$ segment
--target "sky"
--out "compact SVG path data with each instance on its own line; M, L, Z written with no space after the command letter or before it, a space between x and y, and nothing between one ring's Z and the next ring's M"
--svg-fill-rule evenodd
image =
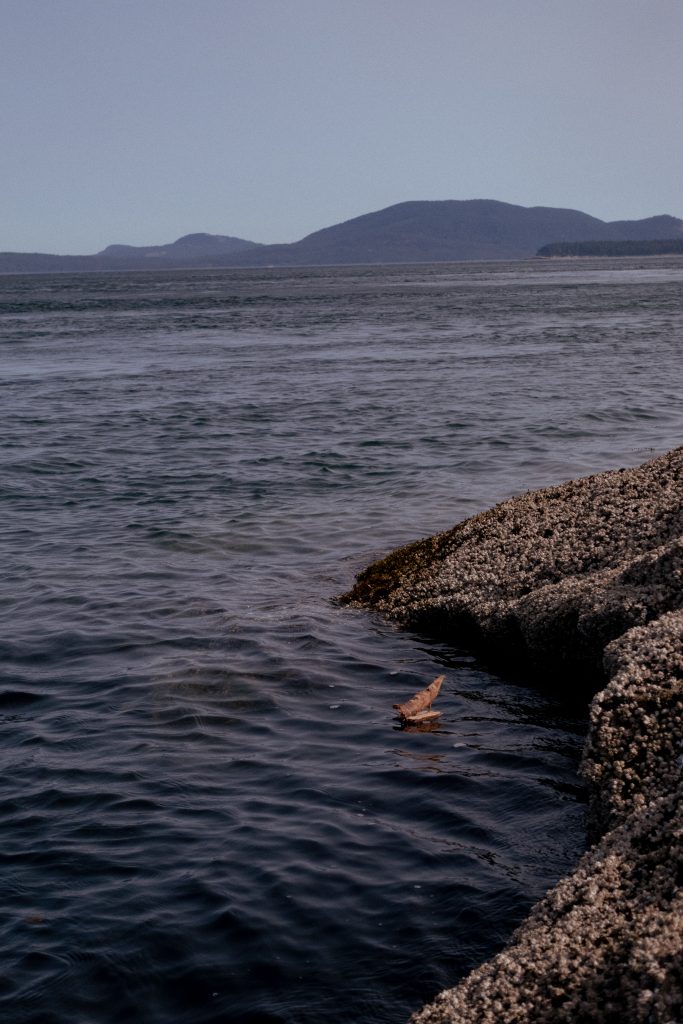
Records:
M197 230L263 242L293 242L314 230L407 200L490 198L521 205L575 208L606 220L639 218L664 213L683 217L681 104L683 100L683 0L0 0L0 250L91 254L112 243L158 245Z

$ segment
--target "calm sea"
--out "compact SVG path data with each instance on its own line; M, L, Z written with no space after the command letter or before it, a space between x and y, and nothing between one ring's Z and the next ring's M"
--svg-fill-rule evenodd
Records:
M357 570L391 547L441 529L515 493L593 471L639 462L683 440L683 261L654 259L315 269L0 277L1 396L0 787L0 1018L12 1024L394 1024L500 947L537 898L576 861L583 847L583 797L576 773L586 709L529 681L491 675L467 653L334 604ZM400 731L391 707L443 672L442 720L432 732Z

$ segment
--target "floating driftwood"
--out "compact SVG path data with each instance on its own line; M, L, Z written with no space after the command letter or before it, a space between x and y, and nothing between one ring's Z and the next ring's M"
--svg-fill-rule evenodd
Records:
M417 693L403 704L393 704L402 722L413 724L421 724L437 720L440 716L440 712L431 710L431 705L438 695L445 678L442 674L433 680L427 687Z

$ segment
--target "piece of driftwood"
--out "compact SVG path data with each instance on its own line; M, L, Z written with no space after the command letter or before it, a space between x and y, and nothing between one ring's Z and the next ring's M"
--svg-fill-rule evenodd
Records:
M394 704L393 706L398 712L400 718L404 721L424 722L434 720L439 717L440 713L431 711L431 705L438 695L445 678L443 674L433 680L426 688L420 691L403 704ZM425 718L425 712L429 717Z
M401 720L403 724L418 725L428 724L438 720L441 716L441 712L432 710L424 710Z

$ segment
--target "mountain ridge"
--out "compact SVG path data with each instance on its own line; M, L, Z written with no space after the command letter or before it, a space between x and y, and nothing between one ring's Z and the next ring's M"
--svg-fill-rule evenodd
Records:
M231 253L253 248L259 248L261 244L232 236L203 233L192 233L180 237L173 242L165 245L139 246L120 244L109 245L95 255L102 258L125 259L142 257L146 259L157 257L173 260L183 260L189 257L205 258L211 255Z
M408 263L531 258L544 246L554 243L645 241L683 237L683 220L666 214L631 221L625 220L608 222L574 209L538 206L525 207L496 200L478 199L470 200L416 200L396 204L315 231L296 242L266 245L228 235L192 233L165 245L139 246L113 244L93 255L70 256L39 253L0 252L0 273L96 270L122 270L179 268L308 266L386 263Z

